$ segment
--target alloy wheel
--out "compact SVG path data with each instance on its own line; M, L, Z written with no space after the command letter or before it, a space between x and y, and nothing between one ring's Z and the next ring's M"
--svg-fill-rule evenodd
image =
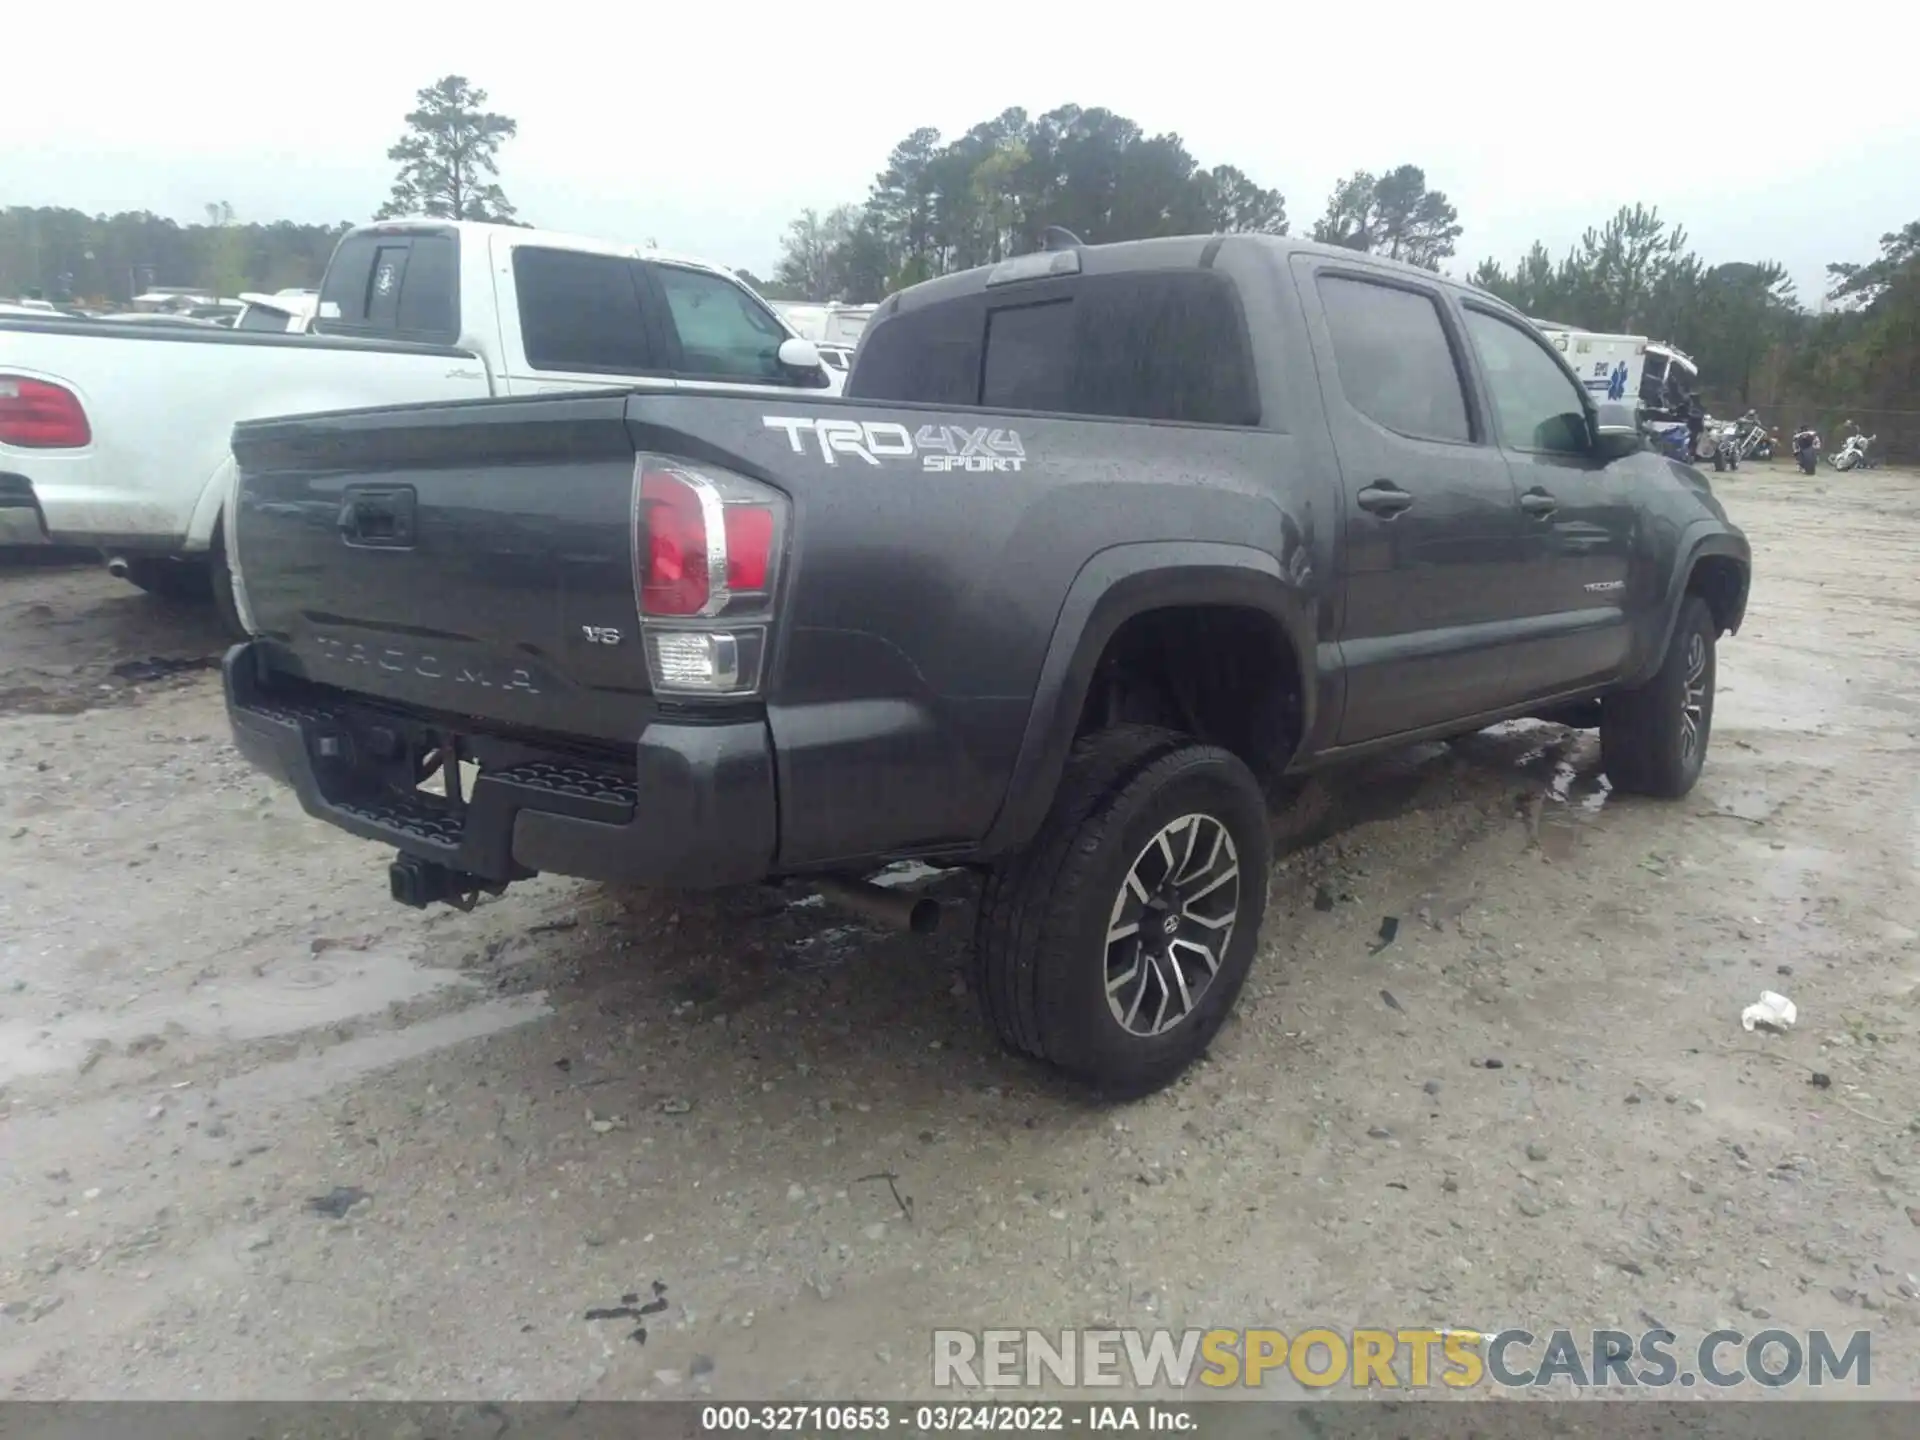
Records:
M1691 764L1700 743L1705 714L1707 647L1705 637L1696 631L1689 636L1686 651L1686 674L1681 717L1681 751L1683 760Z
M1217 974L1233 935L1240 903L1240 863L1232 837L1220 821L1204 813L1190 813L1166 824L1138 854L1115 898L1106 939L1106 993L1113 1018L1130 1034L1148 1038L1167 1033L1192 1014Z

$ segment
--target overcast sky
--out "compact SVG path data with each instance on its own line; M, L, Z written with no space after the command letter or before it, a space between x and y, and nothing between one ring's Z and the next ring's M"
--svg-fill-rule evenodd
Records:
M206 201L227 199L242 220L363 220L385 199L393 166L384 158L418 89L450 71L466 75L521 126L502 153L502 183L528 222L661 246L768 273L785 223L801 208L861 199L894 142L921 124L953 135L1013 104L1037 114L1065 102L1112 108L1152 131L1177 131L1201 164L1230 163L1283 192L1296 234L1308 230L1340 175L1416 162L1457 204L1464 227L1455 273L1490 255L1510 264L1537 236L1558 253L1624 202L1645 201L1684 226L1707 261L1778 258L1813 301L1828 261L1871 258L1879 234L1920 216L1920 88L1912 74L1920 23L1907 6L1828 0L1785 22L1752 2L1592 6L1560 3L1324 4L1310 15L1264 0L1190 8L1083 0L751 3L468 5L179 3L110 12L20 4L0 24L6 107L0 131L0 202L199 217Z

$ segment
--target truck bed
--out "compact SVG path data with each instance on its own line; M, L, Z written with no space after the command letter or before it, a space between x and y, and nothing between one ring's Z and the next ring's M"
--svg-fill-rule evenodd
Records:
M254 632L246 691L268 706L276 692L324 705L384 709L457 735L561 748L587 746L612 775L644 771L660 734L701 728L709 752L760 755L777 782L778 843L765 868L794 870L903 853L967 854L989 832L1008 789L1056 623L1082 564L1145 533L1287 553L1294 538L1259 490L1295 445L1281 434L684 389L679 391L427 405L241 425L236 556ZM636 490L637 455L680 457L776 489L791 507L762 685L750 697L695 699L654 694L640 640L634 561L652 542ZM354 493L398 499L411 516L401 543L347 544L339 522ZM1189 478L1200 464L1216 494L1203 522L1193 514Z
M9 318L0 321L0 373L55 385L73 395L89 420L89 443L71 448L18 448L0 441L0 475L11 476L32 497L53 541L117 551L176 554L207 549L225 495L224 468L234 420L332 409L381 397L451 398L486 395L492 389L486 364L458 348L373 339L235 331L214 327Z

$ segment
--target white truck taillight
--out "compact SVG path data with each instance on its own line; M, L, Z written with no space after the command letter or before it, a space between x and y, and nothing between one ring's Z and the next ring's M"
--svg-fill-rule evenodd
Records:
M92 443L90 424L80 399L65 386L14 374L0 374L0 441L19 448L50 449L84 448Z
M771 487L712 465L651 454L636 456L633 487L634 584L650 677L655 694L740 697L755 694L762 685L767 636L790 513L788 498Z

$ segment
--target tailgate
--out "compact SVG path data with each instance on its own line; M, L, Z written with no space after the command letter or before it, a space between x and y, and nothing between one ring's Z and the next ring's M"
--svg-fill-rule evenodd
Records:
M233 444L240 472L231 549L251 622L274 669L427 710L616 741L634 739L647 711L647 665L638 639L632 551L633 448L625 426L623 393L416 406L254 422L236 427Z

